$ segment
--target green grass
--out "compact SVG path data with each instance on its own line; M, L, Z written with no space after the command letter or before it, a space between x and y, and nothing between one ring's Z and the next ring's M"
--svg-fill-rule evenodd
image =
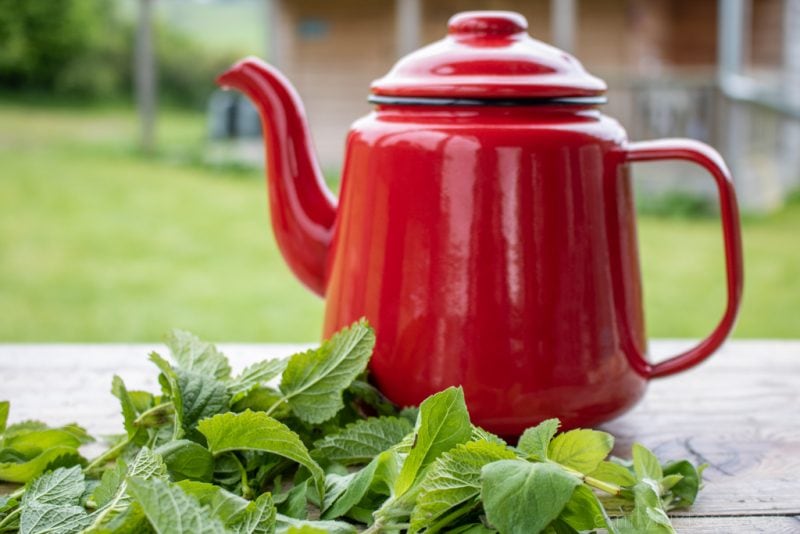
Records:
M72 109L0 103L0 341L154 341L170 327L187 328L214 340L267 341L308 341L318 338L324 304L296 282L279 256L269 226L264 187L260 172L240 169L211 168L201 162L206 128L202 114L168 111L161 114L160 153L148 159L135 152L136 122L132 113L124 109ZM720 230L715 219L640 217L640 233L649 334L655 337L700 337L710 331L722 312L725 288ZM740 337L800 337L800 201L773 216L745 219L746 285L744 305L736 333Z

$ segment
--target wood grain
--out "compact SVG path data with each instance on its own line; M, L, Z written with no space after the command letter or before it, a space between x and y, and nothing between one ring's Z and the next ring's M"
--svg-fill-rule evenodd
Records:
M800 532L800 341L732 341L707 363L689 372L653 382L642 402L630 412L602 426L617 437L616 454L629 458L631 443L641 442L665 459L689 458L698 463L708 463L706 485L694 507L673 513L679 531L704 532ZM122 428L118 405L109 392L112 375L120 374L130 389L157 390L157 372L146 356L150 351L164 349L155 345L0 345L0 398L12 400L11 422L34 418L56 425L78 420L94 435L117 433ZM235 370L263 358L284 356L304 347L296 345L264 345L222 344ZM658 356L678 353L688 345L680 341L656 341L651 351Z

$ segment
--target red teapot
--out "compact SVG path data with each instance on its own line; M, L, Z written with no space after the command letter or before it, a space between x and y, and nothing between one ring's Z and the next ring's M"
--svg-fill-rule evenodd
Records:
M399 405L413 405L447 386L462 385L474 423L496 433L511 437L546 418L560 417L565 427L594 425L627 411L643 395L648 380L683 371L703 361L720 346L734 325L742 293L743 275L738 209L729 172L716 150L697 141L677 139L630 143L620 123L600 113L607 84L588 73L573 56L529 37L525 18L515 12L465 12L450 18L448 36L401 59L386 76L373 82L369 99L375 110L354 123L348 135L339 200L327 190L314 154L303 108L296 91L276 69L256 59L244 59L218 78L220 85L241 90L258 106L264 126L268 187L274 233L284 257L301 282L327 300L323 335L329 335L365 315L378 333L371 367L371 378L386 396ZM714 331L693 349L656 364L647 360L635 215L629 163L670 159L691 161L705 168L717 184L726 257L727 307Z

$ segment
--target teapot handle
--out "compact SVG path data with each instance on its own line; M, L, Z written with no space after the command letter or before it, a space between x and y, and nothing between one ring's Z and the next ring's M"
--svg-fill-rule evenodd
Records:
M697 345L689 350L659 363L653 364L646 361L642 355L636 354L633 364L641 374L649 378L663 377L683 371L703 361L719 348L733 328L740 304L743 285L743 265L741 239L738 210L735 192L729 170L718 152L704 143L687 139L665 139L653 141L635 142L626 144L626 162L641 162L661 160L683 160L695 163L706 169L716 182L718 191L725 252L727 283L727 304L722 318L710 335Z

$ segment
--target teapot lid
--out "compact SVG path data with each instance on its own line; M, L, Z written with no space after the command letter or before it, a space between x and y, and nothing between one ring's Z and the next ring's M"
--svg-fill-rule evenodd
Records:
M589 74L573 56L559 49L532 38L527 32L527 20L520 14L507 11L473 11L456 14L449 20L447 36L400 59L386 75L371 84L371 101L379 102L410 99L422 104L429 99L434 103L441 98L459 101L466 99L478 99L514 101L519 100L571 100L602 104L606 85L604 81Z

